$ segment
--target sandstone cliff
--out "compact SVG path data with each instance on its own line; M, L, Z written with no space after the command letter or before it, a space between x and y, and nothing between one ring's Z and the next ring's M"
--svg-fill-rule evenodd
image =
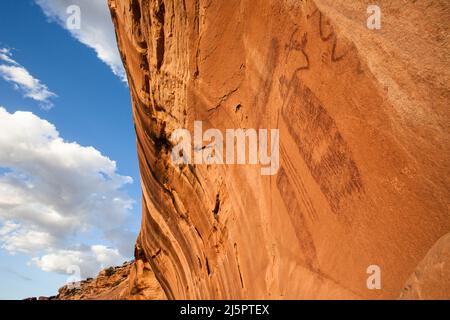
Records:
M108 0L121 54L127 72L133 107L143 193L142 227L136 246L136 256L147 259L168 299L254 298L287 299L310 298L397 298L416 268L436 241L450 231L450 162L449 106L450 96L450 56L449 35L450 7L448 1L379 1L382 12L382 30L367 30L367 0ZM194 120L202 120L204 128L280 128L280 168L275 176L262 176L258 165L174 165L169 155L174 143L169 139L174 129L187 128L192 131ZM369 290L366 285L368 265L378 265L381 271L381 290ZM439 281L440 297L450 297L448 276ZM448 254L441 254L434 263L448 265ZM433 296L425 290L420 297ZM141 281L147 276L139 274Z

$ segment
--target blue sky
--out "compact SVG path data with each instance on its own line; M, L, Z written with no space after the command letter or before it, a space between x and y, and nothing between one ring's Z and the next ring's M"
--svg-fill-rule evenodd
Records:
M73 199L44 197L38 191L30 198L23 196L12 205L0 197L0 299L12 299L43 295L53 295L68 277L62 270L65 265L54 265L57 257L64 259L65 252L76 256L82 265L91 268L84 276L112 261L116 262L132 256L134 241L140 225L140 201L141 193L129 90L118 71L117 56L103 58L95 46L105 40L105 45L116 45L111 43L112 26L105 20L100 26L108 35L108 39L89 38L90 34L70 34L58 20L58 6L64 8L65 0L3 0L0 12L0 49L5 49L5 53L50 92L56 94L42 100L25 97L25 92L4 75L0 80L0 106L4 108L3 123L11 125L10 129L0 127L0 135L8 136L8 140L0 145L0 178L7 195L9 187L30 181L34 184L59 193L54 180L55 172L61 171L61 184L67 179L77 180L71 188L88 185L93 189L75 190L81 194L95 194L95 207L90 217L86 212L93 202L80 209ZM60 235L61 225L36 224L24 211L32 201L34 208L54 209L60 220L82 221L79 227L70 227L70 234ZM49 233L58 243L49 240L36 248L11 244L11 240L25 235ZM95 5L87 5L86 1L79 0L81 11L81 28L96 20L95 10L106 8L106 0L94 0ZM54 151L54 145L70 149L71 159L61 159L53 173L52 164L44 156L36 160L43 148L48 148L47 155ZM51 132L55 137L43 142L44 147L33 146L36 139L22 133L32 126L36 132ZM74 170L89 165L89 161L96 162L99 170L86 177ZM26 143L31 150L23 153L20 159L14 148L24 142L20 139L29 139ZM120 205L113 207L97 199L119 199ZM50 255L55 259L44 261L43 257ZM19 113L14 116L16 111L29 112L33 114ZM4 229L8 223L15 228ZM96 220L108 221L107 226ZM51 8L56 8L52 19ZM83 21L84 15L92 21ZM103 257L113 251L113 256ZM54 125L53 130L47 123Z

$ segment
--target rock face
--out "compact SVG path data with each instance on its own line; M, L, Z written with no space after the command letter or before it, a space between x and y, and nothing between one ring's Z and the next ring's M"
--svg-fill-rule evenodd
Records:
M443 299L448 300L450 296L450 233L441 238L437 242L430 250L425 257L420 263L415 271L408 280L400 296L401 299Z
M366 25L368 1L322 0L109 0L119 47L127 72L133 107L143 193L142 227L136 246L136 257L146 257L168 299L214 299L397 298L407 280L436 241L450 230L450 133L450 61L449 34L450 6L448 1L381 1L382 30L369 30ZM171 134L180 127L192 130L196 120L203 122L203 129L271 128L280 129L280 168L275 175L261 175L259 165L175 165L169 156L174 144ZM367 268L373 264L380 268L381 289L367 289ZM448 279L435 288L450 298ZM137 273L140 282L147 276Z

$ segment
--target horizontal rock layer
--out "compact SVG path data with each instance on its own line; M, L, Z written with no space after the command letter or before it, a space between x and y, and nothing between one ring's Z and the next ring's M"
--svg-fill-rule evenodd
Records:
M127 72L133 107L143 193L142 225L135 255L147 258L168 299L233 299L362 298L397 298L410 275L435 242L450 230L449 201L450 197L449 70L449 5L447 1L382 1L382 30L369 30L366 26L368 1L305 0L109 0L121 55ZM275 176L261 176L259 165L174 165L170 158L173 142L169 138L175 129L188 128L192 133L195 120L203 121L203 129L214 128L276 128L280 130L280 168ZM375 264L381 269L381 290L367 289L367 267ZM448 298L450 283L438 287Z

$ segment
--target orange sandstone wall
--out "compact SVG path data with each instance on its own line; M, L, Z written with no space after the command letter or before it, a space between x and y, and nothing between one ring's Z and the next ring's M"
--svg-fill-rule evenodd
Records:
M127 71L133 106L143 193L142 227L136 246L136 255L147 258L168 299L207 299L393 298L397 298L416 267L439 238L450 231L450 171L449 6L448 1L379 1L382 12L382 30L368 30L366 25L368 1L352 0L109 0L121 55ZM172 132L179 128L193 129L194 120L203 120L203 128L276 128L280 130L280 168L275 176L261 176L259 165L174 165L170 158ZM381 269L382 290L367 290L368 265L378 265ZM440 290L450 298L450 284L445 283Z

